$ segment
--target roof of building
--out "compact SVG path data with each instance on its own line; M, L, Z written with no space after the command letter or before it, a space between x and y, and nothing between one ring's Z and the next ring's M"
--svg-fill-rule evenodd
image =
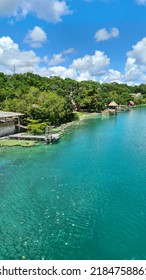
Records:
M11 112L0 111L0 118L3 118L14 117L14 118L17 117L25 115L21 113Z
M129 102L130 105L134 105L134 102L133 101L129 101Z
M119 105L117 104L113 101L107 106L117 107Z

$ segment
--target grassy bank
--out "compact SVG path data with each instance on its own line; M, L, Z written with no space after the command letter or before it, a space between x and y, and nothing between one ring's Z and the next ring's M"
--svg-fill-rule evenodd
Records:
M136 108L146 107L146 104L142 104L138 105L134 105L135 109Z
M86 119L87 118L91 118L95 116L100 115L99 113L93 112L95 113L83 112L76 112L77 115L80 121Z
M36 145L36 142L34 141L18 140L13 140L8 139L4 140L0 140L0 147L11 147L18 146L27 147L31 147Z

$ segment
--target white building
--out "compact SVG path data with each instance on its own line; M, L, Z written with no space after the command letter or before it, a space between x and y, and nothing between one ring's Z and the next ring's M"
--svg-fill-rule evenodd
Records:
M10 112L0 111L0 137L1 137L13 134L17 131L20 131L20 119L22 115L23 117L23 114L19 113Z

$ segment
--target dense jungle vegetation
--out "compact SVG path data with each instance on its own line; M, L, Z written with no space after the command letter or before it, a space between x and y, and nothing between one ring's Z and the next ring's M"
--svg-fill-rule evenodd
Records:
M146 85L144 84L133 86L128 86L127 84L109 83L111 84L105 83L101 84L93 81L83 81L79 82L67 78L63 80L59 77L49 77L51 78L43 77L30 73L23 74L5 75L4 73L0 73L0 110L19 112L26 114L23 120L23 124L28 126L28 127L32 132L41 133L47 125L54 125L56 126L77 119L77 115L74 110L80 111L99 112L106 108L107 104L114 100L118 104L127 104L131 100L138 104L146 103ZM134 98L131 94L140 92L142 95L138 98Z

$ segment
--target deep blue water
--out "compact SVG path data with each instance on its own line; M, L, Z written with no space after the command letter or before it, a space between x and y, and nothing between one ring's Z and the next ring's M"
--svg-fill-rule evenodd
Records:
M0 259L90 259L146 259L146 141L146 109L136 109L129 112L119 114L115 117L102 120L96 117L82 122L78 125L68 130L58 143L53 145L46 145L42 144L36 147L30 148L17 147L13 148L0 148Z

